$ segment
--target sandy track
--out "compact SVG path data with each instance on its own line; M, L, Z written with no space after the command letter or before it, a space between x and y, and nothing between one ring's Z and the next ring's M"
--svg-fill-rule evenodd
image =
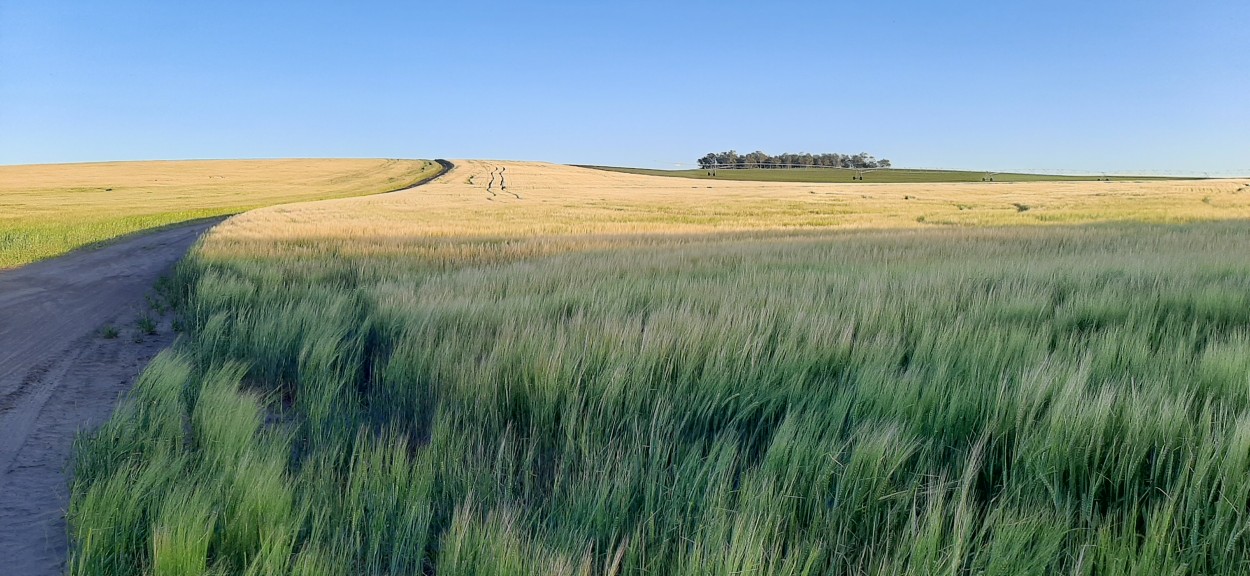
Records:
M160 323L156 336L141 334L135 323L145 313L157 318L145 300L158 278L170 269L215 221L190 224L128 238L95 250L86 250L0 273L0 562L0 573L29 576L64 574L67 543L64 513L69 501L66 469L76 431L100 424L111 415L117 401L150 359L174 339L168 319ZM117 326L118 336L109 340L101 336L102 326Z

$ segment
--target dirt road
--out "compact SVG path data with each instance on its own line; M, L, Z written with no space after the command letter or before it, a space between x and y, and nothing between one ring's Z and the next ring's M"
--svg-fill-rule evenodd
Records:
M159 277L170 270L200 235L217 222L200 222L127 238L101 248L79 251L59 258L0 273L0 564L0 573L28 576L64 574L68 538L63 514L68 504L67 465L76 431L102 423L112 412L118 399L150 359L175 338L168 319L151 309L146 299ZM137 323L144 315L156 322L156 335L147 334Z

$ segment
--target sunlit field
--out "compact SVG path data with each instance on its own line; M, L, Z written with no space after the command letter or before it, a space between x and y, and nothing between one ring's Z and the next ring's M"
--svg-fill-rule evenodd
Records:
M0 270L63 254L71 250L135 232L181 222L238 213L259 206L376 193L402 188L431 177L440 167L434 162L397 160L314 160L128 162L48 165L0 166Z
M251 254L280 249L291 240L331 242L352 253L382 252L407 255L451 243L470 250L481 244L501 243L514 252L522 244L532 249L553 244L634 242L623 236L773 230L883 229L1072 224L1115 221L1180 222L1250 218L1250 184L1236 180L1113 182L846 184L704 181L635 175L539 163L460 161L455 172L413 194L318 203L255 212L219 227L213 238L228 237L233 245L255 241L243 252ZM224 244L211 241L206 249L213 251Z
M687 181L528 163L458 162L459 167L428 186L397 194L273 207L237 216L210 232L179 269L165 296L182 312L183 340L152 363L114 419L78 445L70 516L73 574L439 574L1126 574L1243 574L1250 570L1250 265L1250 195L1240 181L845 185Z
M821 167L702 169L676 169L672 170L590 166L599 169L633 174L717 180L771 182L824 183L914 183L959 182L971 183L987 181L1001 182L1078 181L1147 181L1171 179L1163 177L1107 175L1074 175L948 170L935 170L896 168L883 169L879 168L865 169Z

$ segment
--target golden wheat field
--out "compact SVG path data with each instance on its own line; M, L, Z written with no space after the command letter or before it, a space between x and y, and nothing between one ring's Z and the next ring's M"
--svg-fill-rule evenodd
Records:
M601 242L589 236L696 234L776 230L861 229L1069 224L1111 221L1176 222L1250 218L1250 194L1239 180L1104 182L825 184L711 181L627 174L543 163L458 160L455 169L426 186L399 194L275 207L238 216L215 229L210 237L252 244L247 251L266 251L265 244L283 240L369 239L342 249L394 253L397 244L408 246L416 254L427 252L430 244L496 239L532 250L563 237L578 237L583 242Z

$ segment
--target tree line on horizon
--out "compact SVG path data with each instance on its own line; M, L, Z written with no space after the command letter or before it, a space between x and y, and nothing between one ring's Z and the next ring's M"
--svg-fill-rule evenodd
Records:
M852 155L833 153L816 154L804 153L785 153L778 155L771 155L761 151L757 151L741 155L733 150L717 153L709 153L697 161L701 169L727 168L794 168L811 167L863 169L872 168L890 168L892 163L887 159L877 159L866 153Z

